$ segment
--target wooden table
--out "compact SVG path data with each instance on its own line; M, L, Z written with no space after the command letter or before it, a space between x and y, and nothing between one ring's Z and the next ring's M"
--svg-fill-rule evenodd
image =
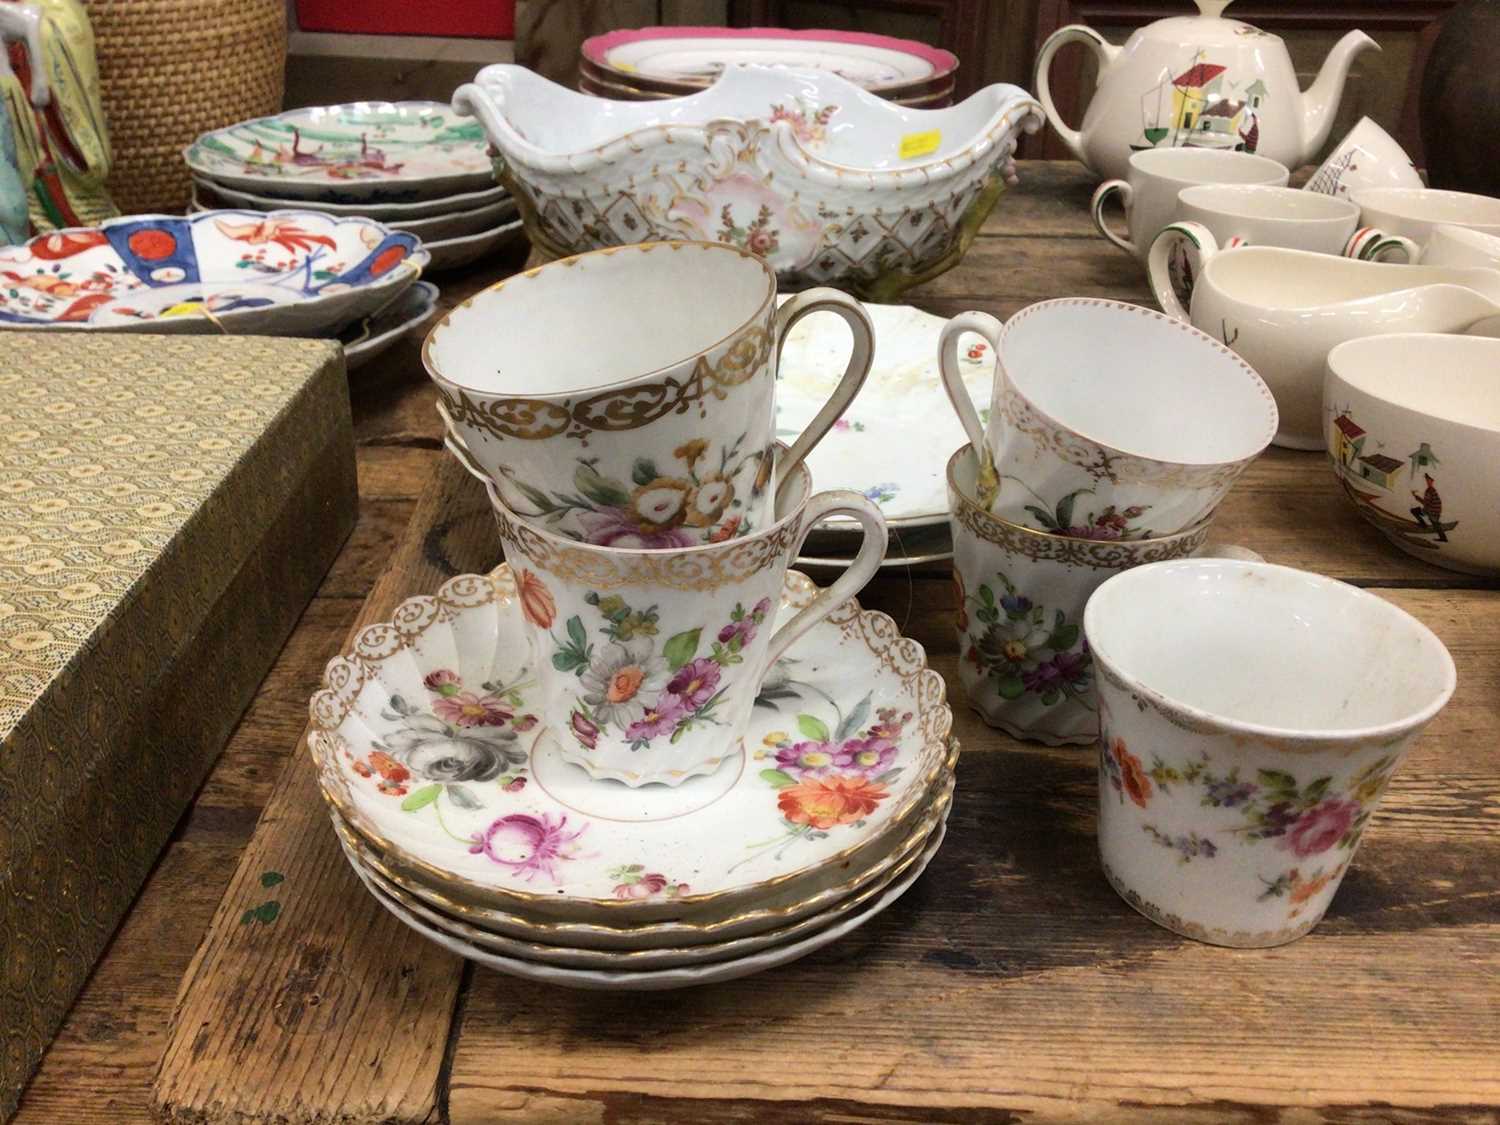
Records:
M1126 907L1103 881L1094 851L1095 755L1020 743L991 731L960 705L955 725L965 749L947 845L926 875L898 904L842 943L760 978L675 993L632 996L561 992L471 967L407 932L364 896L341 860L298 747L308 697L357 618L377 619L400 597L431 589L452 570L490 565L499 553L479 494L441 452L430 390L411 343L354 377L361 501L360 521L25 1093L18 1122L253 1121L910 1121L1131 1120L1170 1106L1176 1122L1500 1121L1500 601L1494 585L1434 568L1395 551L1351 514L1321 456L1272 450L1247 473L1220 510L1221 534L1283 562L1371 587L1432 625L1455 654L1459 690L1394 781L1327 919L1311 936L1282 949L1242 953L1200 945L1157 928ZM1004 316L1039 298L1078 293L1148 301L1136 264L1097 237L1085 214L1090 185L1073 164L1022 165L1022 188L1003 199L961 266L912 294L910 301L945 316L972 307ZM954 683L949 583L943 573L894 573L873 583L861 600L894 615ZM501 273L494 268L446 281L450 303ZM273 900L281 907L273 923L245 913Z

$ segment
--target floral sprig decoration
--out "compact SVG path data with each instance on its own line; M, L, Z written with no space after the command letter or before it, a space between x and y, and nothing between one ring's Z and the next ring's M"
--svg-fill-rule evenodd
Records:
M1152 529L1133 525L1150 509L1150 505L1130 505L1122 509L1112 503L1097 513L1091 511L1079 521L1075 511L1079 497L1093 494L1093 490L1085 488L1068 493L1050 509L1039 504L1024 505L1024 509L1035 518L1042 529L1054 534L1083 539L1107 541L1131 541L1151 537Z
M572 512L584 533L573 536L594 545L658 549L724 541L737 534L744 520L734 480L753 463L757 475L750 490L753 498L760 496L759 467L769 456L769 450L744 450L748 434L743 434L712 458L708 441L696 437L673 449L673 456L683 466L664 469L650 457L636 457L628 481L600 472L598 458L580 458L573 473L573 491L547 491L518 477L513 469L502 469L508 485L525 500L525 506L511 498L513 507L521 514L554 525Z
M903 770L894 764L904 726L914 715L887 707L876 710L876 721L868 725L873 699L868 692L848 714L838 714L833 728L817 716L806 712L796 715L796 734L780 730L767 733L755 757L774 762L758 775L775 790L785 832L769 840L754 843L747 858L773 847L778 859L787 847L799 841L822 840L841 827L860 828L890 795L892 784Z
M503 791L516 792L525 787L528 753L520 746L518 736L538 726L538 716L524 711L523 690L530 680L513 683L483 682L476 689L466 687L458 673L446 667L428 672L422 683L429 696L424 707L398 694L390 695L380 717L396 726L371 742L371 750L361 758L350 757L351 766L358 775L375 780L378 793L400 798L403 811L414 812L433 805L441 821L438 798L445 797L458 808L477 811L487 804L472 786L495 781Z
M1069 620L1062 609L1051 612L1020 592L1005 574L997 573L993 584L982 582L975 593L964 596L960 578L959 627L965 631L963 657L993 680L1001 699L1014 700L1029 694L1037 697L1047 707L1071 698L1092 710L1092 660L1078 622ZM977 628L971 629L971 617Z
M608 642L596 647L580 615L571 616L564 626L565 637L554 637L553 668L579 676L581 690L569 723L571 734L585 749L594 750L601 734L609 730L628 741L633 752L643 749L660 737L674 744L698 724L719 722L714 713L724 695L723 670L744 662L743 651L754 639L772 611L771 599L763 598L749 608L737 602L728 620L704 646L703 626L676 633L657 648L660 614L657 606L633 607L622 596L588 593L584 600L598 611L603 622L595 628Z

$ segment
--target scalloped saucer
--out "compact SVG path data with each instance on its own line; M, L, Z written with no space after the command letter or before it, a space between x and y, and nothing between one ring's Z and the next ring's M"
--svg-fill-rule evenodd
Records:
M542 611L520 594L510 568L452 579L434 597L411 598L396 610L391 623L364 630L350 654L332 660L311 706L315 729L309 740L324 793L339 815L401 875L461 903L500 908L533 918L597 922L707 921L744 911L802 902L886 860L931 806L946 775L952 717L941 676L927 667L925 652L886 616L847 602L795 644L767 676L744 739L745 753L728 757L718 772L674 787L629 787L595 780L554 756L550 734L537 720L521 613ZM791 571L783 593L781 617L810 601L817 589L807 576Z
M938 824L916 861L869 904L802 937L720 961L656 969L626 970L571 968L496 954L426 922L388 896L357 863L353 867L370 894L386 909L411 929L454 953L506 975L575 989L598 991L661 991L734 980L782 966L823 948L861 927L900 898L919 878L941 846L946 832L946 819Z

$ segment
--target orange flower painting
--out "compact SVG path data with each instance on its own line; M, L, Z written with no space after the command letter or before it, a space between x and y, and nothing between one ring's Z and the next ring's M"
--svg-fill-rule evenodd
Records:
M551 627L557 612L555 600L539 576L526 569L522 569L517 578L518 593L523 614L527 620L538 628L547 629Z
M790 823L823 830L860 820L874 812L888 792L884 785L861 775L837 775L824 778L808 778L794 785L781 789L778 795L778 805L783 815Z
M1125 742L1121 739L1117 738L1112 741L1110 752L1120 768L1122 785L1125 792L1138 807L1145 808L1153 792L1152 784L1138 757L1128 751Z

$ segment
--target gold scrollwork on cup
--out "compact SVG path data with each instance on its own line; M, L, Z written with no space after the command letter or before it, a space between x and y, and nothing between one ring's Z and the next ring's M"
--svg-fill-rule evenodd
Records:
M1207 541L1209 530L1207 522L1175 536L1138 540L1092 540L1052 534L1018 526L993 516L959 495L952 498L952 517L964 528L980 539L1010 553L1036 561L1044 560L1099 569L1117 569L1190 556Z
M438 392L455 424L471 426L498 439L543 440L563 434L586 443L590 433L627 431L641 428L667 415L684 413L695 404L705 416L707 398L723 400L730 389L749 381L765 368L771 354L772 334L758 321L739 330L712 358L700 355L686 379L668 376L651 383L635 383L577 399L483 398L463 388L438 383Z
M564 581L600 591L633 586L653 587L687 591L706 591L741 582L790 554L800 538L802 517L792 518L767 533L684 551L624 551L563 542L513 519L497 508L493 511L508 558L523 557L535 567Z

